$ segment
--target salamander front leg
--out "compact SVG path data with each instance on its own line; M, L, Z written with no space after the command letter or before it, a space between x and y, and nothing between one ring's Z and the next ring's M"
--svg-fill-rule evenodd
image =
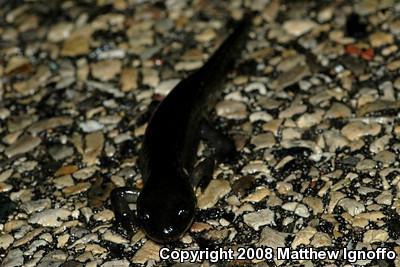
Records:
M111 193L111 205L115 215L116 221L121 224L123 228L127 230L128 234L131 235L134 233L134 229L138 227L138 221L135 212L130 209L129 204L135 204L137 200L139 193L137 189L130 187L122 187L114 189Z
M191 176L191 183L193 187L200 187L202 191L203 190L205 189L211 180L212 179L215 165L215 160L211 158L206 158L198 163L193 170Z
M236 149L234 143L231 139L221 132L214 128L204 119L201 124L200 134L201 138L205 140L207 144L214 148L214 156L218 162L222 162L233 158L236 153Z

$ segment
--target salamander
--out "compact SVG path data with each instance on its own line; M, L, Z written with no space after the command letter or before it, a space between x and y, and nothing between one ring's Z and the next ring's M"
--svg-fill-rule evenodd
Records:
M115 189L111 194L111 202L116 218L126 230L132 232L135 226L141 227L149 238L160 243L167 243L175 241L182 237L191 225L195 217L196 197L191 181L191 174L193 170L200 138L200 129L203 118L214 106L222 90L227 75L239 57L246 41L251 23L251 16L245 16L236 26L233 31L201 68L179 82L157 107L148 124L145 133L139 160L144 186L138 197L136 192L133 188L125 187ZM137 210L136 215L128 208L130 202L136 202Z

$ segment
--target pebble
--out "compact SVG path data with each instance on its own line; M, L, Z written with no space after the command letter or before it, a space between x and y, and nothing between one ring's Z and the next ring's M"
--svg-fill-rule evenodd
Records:
M400 110L400 101L377 100L366 104L361 106L357 111L356 113L358 117L360 117L374 113L386 111L384 110Z
M384 230L369 230L365 232L363 238L363 242L369 244L382 242L386 242L387 241L389 237L388 233Z
M80 180L86 180L93 176L98 169L96 166L93 166L89 167L83 168L73 173L72 175L75 179Z
M280 74L270 85L272 89L279 91L294 84L298 82L310 74L310 69L306 66L298 65L287 71Z
M60 250L55 250L53 251L47 252L45 256L42 258L37 266L40 267L44 267L51 266L58 267L64 264L68 256L64 251Z
M96 213L93 217L94 220L103 222L110 221L114 218L114 214L111 210L107 209L105 209L98 213Z
M268 225L275 225L274 216L275 218L275 213L269 209L267 208L268 209L263 209L258 211L245 214L243 217L244 222L255 230L258 231L261 226Z
M338 205L342 206L344 210L348 212L351 216L355 216L365 211L365 206L361 203L353 199L347 198L343 198L345 199L341 199L338 203Z
M128 260L124 259L120 260L113 260L104 262L101 266L102 267L117 267L115 266L122 267L128 267L130 266L130 262Z
M254 162L250 162L242 168L241 172L246 175L249 174L257 174L255 173L269 174L270 172L270 171L265 163L261 161L252 161Z
M138 76L139 78L138 71L134 68L130 68L132 67L128 68L124 68L121 73L121 80L120 78L121 89L123 92L127 92L135 90L138 88Z
M204 193L199 196L197 201L199 210L200 209L207 209L212 207L222 198L231 191L231 188L229 182L225 180L215 179L209 183L209 184L205 190Z
M19 249L13 249L8 252L7 255L3 260L2 265L4 267L15 267L22 266L24 262L23 252Z
M369 38L371 43L372 47L380 47L386 45L391 44L394 42L394 38L392 34L383 32L374 32L376 33L372 33Z
M318 248L323 247L331 247L332 245L332 240L329 234L325 233L317 232L314 236L311 242L311 246Z
M360 121L355 121L349 123L345 126L342 128L341 133L347 138L352 141L360 139L361 137L370 135L374 136L378 134L381 130L381 126L377 123L373 123L367 124Z
M235 119L237 120L244 119L248 116L247 109L246 105L243 103L238 101L232 100L225 100L218 103L217 104L215 108L218 116L223 117L229 119Z
M90 50L91 34L91 30L87 29L84 29L79 32L76 32L70 35L63 43L63 44L61 52L61 56L65 56L70 57L83 55L87 54Z
M171 80L166 80L159 83L155 89L155 94L163 95L164 96L168 95L168 94L180 81L180 79L169 79Z
M285 247L285 241L289 234L277 231L267 226L262 229L260 238L257 243L257 246L263 246L270 247L274 249L276 249L279 247Z
M104 125L98 122L99 121L92 120L88 120L88 121L80 123L79 125L82 130L87 133L95 132L100 130L104 128Z
M2 250L7 250L14 241L14 239L12 235L8 234L1 234L0 237L0 248L4 249Z
M65 40L71 33L73 29L73 25L72 23L62 22L52 26L47 35L48 40L52 42L59 42Z
M46 198L47 199L41 199L27 202L21 205L21 209L23 209L27 214L31 214L35 212L39 212L49 208L51 207L51 203L50 199Z
M46 130L53 129L59 127L71 125L73 121L70 117L62 116L60 117L55 117L48 119L43 120L36 122L29 127L28 130L29 131L34 135L36 135L41 132Z
M33 136L29 135L24 135L18 139L15 143L5 149L5 153L8 158L11 158L18 155L24 154L31 151L41 144L41 139L38 137Z
M275 139L274 135L270 132L266 132L268 133L262 133L258 135L252 137L251 142L255 147L255 150L257 150L266 148L270 148L274 146L276 142Z
M120 235L109 230L108 230L102 235L102 239L116 244L124 244L129 243L129 241Z
M72 175L65 175L52 180L54 181L53 182L58 189L63 189L61 188L69 187L74 185L74 181L71 176Z
M338 102L334 102L326 113L324 117L327 118L331 119L332 118L346 118L350 117L352 113L350 108L347 106L343 104Z
M35 213L29 218L28 222L32 224L38 224L42 226L49 227L57 227L61 226L62 222L62 221L59 220L65 220L71 215L71 211L70 211L66 209L61 208L57 209L47 209L43 211Z
M117 60L103 60L98 62L91 64L91 73L93 77L101 81L108 81L115 78L117 74L121 73L122 64L121 66L121 61Z
M374 160L380 162L384 164L384 166L387 166L395 162L396 160L396 155L393 153L389 151L386 150L384 151L379 152L375 155Z
M159 245L149 240L137 251L131 260L133 264L143 264L149 260L152 259L156 261L160 260L159 252L161 248Z
M304 229L300 230L295 236L295 237L291 244L291 247L294 249L301 245L309 245L311 242L311 240L313 237L317 232L318 231L314 228L309 226Z
M296 19L294 20L289 20L284 22L283 25L283 29L290 34L295 36L297 37L302 35L306 33L318 25L314 21L307 19Z
M195 40L199 42L209 42L215 38L216 37L216 33L213 29L209 28L207 28L200 33L195 36Z
M72 186L66 187L61 191L67 196L79 194L88 190L91 186L92 185L88 182L81 182L83 183L78 183Z

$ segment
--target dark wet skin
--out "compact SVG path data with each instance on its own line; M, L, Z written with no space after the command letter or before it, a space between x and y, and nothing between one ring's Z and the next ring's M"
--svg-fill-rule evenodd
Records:
M167 96L158 107L151 118L145 133L140 160L141 171L145 184L137 199L137 212L136 216L129 208L128 203L135 202L137 196L135 190L127 187L115 189L111 195L111 202L116 218L128 232L132 233L134 227L140 226L149 238L160 243L167 243L175 241L182 237L189 228L194 220L196 205L196 198L193 187L193 171L196 158L196 153L200 139L200 128L205 115L213 108L222 88L227 75L234 65L244 47L250 25L250 18L245 18L238 24L234 30L204 65L204 66L179 83Z

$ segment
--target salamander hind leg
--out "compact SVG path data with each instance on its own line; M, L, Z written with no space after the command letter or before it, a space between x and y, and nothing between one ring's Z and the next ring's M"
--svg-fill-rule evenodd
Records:
M111 205L114 212L117 223L120 223L123 228L127 231L129 235L133 235L135 228L139 227L138 222L136 215L134 211L130 209L129 204L136 204L139 193L137 189L130 187L122 187L116 188L111 192Z

